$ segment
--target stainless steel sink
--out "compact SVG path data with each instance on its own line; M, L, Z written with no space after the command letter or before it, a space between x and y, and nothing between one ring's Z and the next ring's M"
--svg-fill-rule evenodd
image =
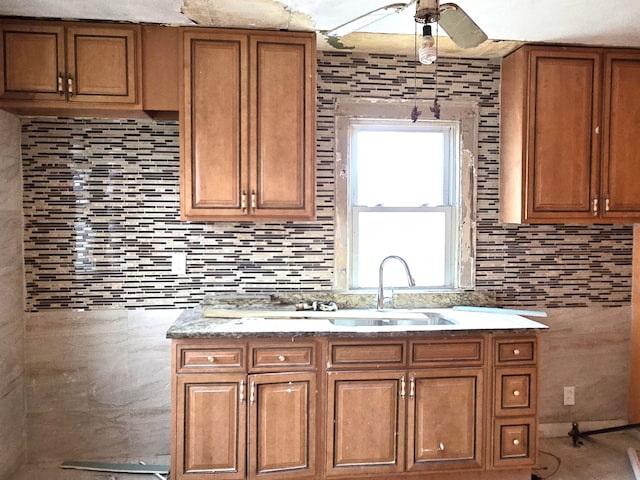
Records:
M378 318L374 319L354 318L333 318L328 320L333 324L339 326L356 327L360 326L365 327L404 326L429 326L452 325L457 322L446 318L436 313L421 313L422 318Z

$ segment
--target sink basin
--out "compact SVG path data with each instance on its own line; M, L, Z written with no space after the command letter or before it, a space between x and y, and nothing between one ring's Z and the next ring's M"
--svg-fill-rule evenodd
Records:
M377 318L373 319L355 318L332 318L328 320L333 324L339 326L356 327L360 326L365 327L404 326L427 326L452 325L457 322L446 318L436 313L420 313L421 318L411 317L413 318Z
M315 318L324 319L344 319L385 320L395 319L408 320L424 320L427 313L415 311L398 309L396 310L391 309L382 311L365 309L348 309L328 312L320 311L267 310L204 309L202 316L216 318L251 318L274 319L311 319Z

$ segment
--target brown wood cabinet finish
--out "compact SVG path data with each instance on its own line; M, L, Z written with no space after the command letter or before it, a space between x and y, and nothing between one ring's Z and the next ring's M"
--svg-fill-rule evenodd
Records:
M184 220L313 220L315 213L315 35L285 32L268 34L245 31L221 31L186 29L183 39L183 104L181 110L181 215Z
M244 374L229 374L187 375L177 377L176 416L177 430L174 467L171 471L176 478L190 478L202 480L218 475L223 475L225 479L244 479L246 475L246 412L244 406Z
M252 374L249 378L249 479L273 475L279 478L315 478L315 437L312 433L315 429L314 422L316 418L316 390L315 373Z
M173 340L172 479L224 480L270 478L319 480L410 479L529 479L536 456L537 421L536 412L536 336L483 334L454 336L416 335L385 338L339 337L303 337L284 340L273 338Z
M328 376L328 411L331 417L327 424L327 461L326 470L328 476L356 474L367 474L398 473L404 471L404 449L406 380L402 372L331 372Z
M144 25L142 29L142 99L143 109L155 118L177 119L180 102L179 91L179 78L182 71L179 67L180 47L180 40L181 31L179 27Z
M501 106L501 177L500 218L505 223L631 223L640 219L640 186L632 180L640 165L640 161L634 154L640 146L640 138L632 133L632 126L640 117L640 101L634 93L640 77L640 52L636 51L575 47L525 46L505 58L502 67Z
M495 341L494 385L492 465L496 469L530 465L535 463L537 456L536 444L537 430L537 339L533 337L518 339L511 337L497 337Z
M481 369L438 369L425 371L410 372L409 403L407 423L408 427L407 471L477 468L482 467L484 410L483 399L483 373Z
M247 478L308 479L316 478L317 408L317 374L312 368L315 364L315 344L303 341L299 347L277 342L264 342L191 340L173 342L172 423L172 451L171 476L177 480L194 479L215 479L234 480ZM252 358L258 362L246 363L247 352L253 352ZM285 366L287 357L295 362ZM252 370L263 372L252 374Z
M140 27L136 25L102 25L66 22L20 22L4 20L0 25L2 35L3 79L0 88L0 107L20 112L41 111L61 108L75 112L79 109L140 109Z

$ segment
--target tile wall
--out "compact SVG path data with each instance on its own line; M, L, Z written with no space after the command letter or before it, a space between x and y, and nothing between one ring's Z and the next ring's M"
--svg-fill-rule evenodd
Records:
M332 283L333 257L334 103L341 98L368 97L411 99L414 94L413 60L403 57L336 53L318 55L318 221L291 223L184 223L178 219L178 127L176 123L127 120L24 119L22 128L25 225L25 259L28 311L55 308L88 308L185 307L200 302L205 292L249 292L329 290ZM440 65L438 90L440 101L477 102L480 108L478 161L477 288L495 291L500 305L521 307L618 306L630 303L632 226L506 226L498 223L499 105L500 65L498 61L443 59ZM417 75L418 98L432 99L434 84L433 67L423 67ZM187 251L187 276L171 275L171 252Z
M0 304L2 308L0 315L0 479L8 478L26 458L25 405L24 385L25 379L23 330L23 305L24 299L22 257L22 193L19 134L20 126L18 118L0 110Z

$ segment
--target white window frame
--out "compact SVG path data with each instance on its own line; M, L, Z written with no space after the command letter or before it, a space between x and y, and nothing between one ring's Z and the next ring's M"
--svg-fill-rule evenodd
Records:
M441 120L436 128L449 127L454 138L452 144L459 161L457 171L450 171L450 182L456 182L455 197L450 200L455 206L451 215L451 231L447 233L448 239L457 242L457 247L453 252L453 266L443 288L429 288L428 291L447 291L473 288L475 284L475 229L476 175L475 164L477 145L477 105L473 103L441 102ZM362 291L367 289L351 288L350 272L357 264L352 251L354 219L351 214L351 138L357 125L370 124L378 119L381 125L407 125L406 121L415 103L400 100L362 99L337 102L335 130L336 146L336 197L334 289L338 291ZM421 127L429 126L435 120L429 115L417 120ZM432 102L418 102L418 109L428 113ZM374 211L376 207L353 207ZM419 207L432 209L439 207Z

